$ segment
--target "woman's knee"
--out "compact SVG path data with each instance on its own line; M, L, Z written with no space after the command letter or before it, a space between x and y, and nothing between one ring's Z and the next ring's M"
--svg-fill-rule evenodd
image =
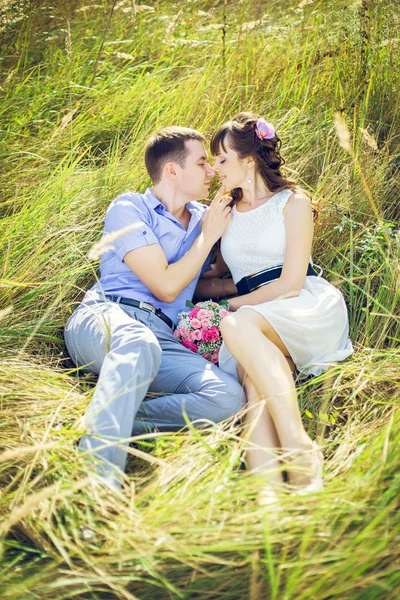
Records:
M282 352L286 356L291 356L283 341L267 319L256 311L252 309L243 309L226 317L221 321L220 328L224 341L230 351L239 344L243 347L246 346L246 352L257 352L256 347L252 343L255 335L261 334Z
M220 328L222 335L224 339L234 338L238 336L242 337L247 334L248 334L250 330L254 328L254 323L251 317L250 311L241 310L227 316L222 320L220 324Z
M220 324L221 331L235 329L242 327L246 322L247 317L244 311L236 311L238 312L231 313L223 318Z

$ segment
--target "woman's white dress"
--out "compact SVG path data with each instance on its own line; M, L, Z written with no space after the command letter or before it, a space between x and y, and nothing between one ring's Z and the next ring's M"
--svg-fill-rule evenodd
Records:
M264 316L282 339L302 377L321 374L331 365L348 357L353 353L353 348L348 336L349 330L347 309L341 292L321 277L321 273L317 276L306 276L303 288L298 296L285 299L269 301L256 305L246 305L239 308L251 308ZM222 255L231 272L235 284L245 277L267 268L283 264L286 246L286 226L283 210L293 191L285 189L275 194L267 202L248 212L239 212L233 206L231 223L220 243ZM237 377L236 361L223 343L219 357L219 367Z

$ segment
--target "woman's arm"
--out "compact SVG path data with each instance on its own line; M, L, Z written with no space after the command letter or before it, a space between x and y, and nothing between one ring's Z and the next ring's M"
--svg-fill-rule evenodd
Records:
M211 269L203 273L200 277L200 279L215 278L229 273L229 269L224 261L219 247L213 249L213 257L216 261L211 264Z
M215 251L215 262L211 265L211 269L202 274L197 284L194 296L195 300L213 299L231 297L237 295L237 289L231 277L222 279L221 276L229 273L229 269L223 260L219 247Z
M230 297L237 294L237 289L232 279L223 279L216 277L199 279L196 288L194 296L197 301L200 300L222 298Z
M287 236L285 256L281 275L279 279L243 296L239 296L229 300L230 309L234 311L244 305L254 305L269 301L297 296L303 287L310 258L313 236L313 217L309 198L299 193L294 193L290 197L284 210Z

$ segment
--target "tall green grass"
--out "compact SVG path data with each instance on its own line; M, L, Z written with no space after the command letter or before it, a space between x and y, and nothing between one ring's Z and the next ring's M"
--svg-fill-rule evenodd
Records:
M1 66L0 339L0 486L1 597L13 599L181 598L390 600L398 597L400 585L398 496L399 492L399 222L399 17L394 4L386 0L283 2L166 1L149 3L76 0L67 4L40 2L4 2L0 8L2 36ZM105 210L112 197L128 188L142 190L149 184L143 165L143 144L156 127L172 124L195 126L209 136L221 121L244 109L258 111L276 123L289 169L321 204L313 257L344 294L348 305L355 356L299 387L299 400L307 428L323 447L326 458L326 492L311 498L282 497L280 505L266 511L256 503L258 480L241 468L242 443L238 426L228 422L203 431L141 436L132 443L124 491L112 494L96 486L75 446L83 430L82 417L92 394L94 381L65 369L61 328L85 289L95 280L97 267L86 255L101 233ZM334 113L340 113L351 133L351 152L341 148L334 126Z

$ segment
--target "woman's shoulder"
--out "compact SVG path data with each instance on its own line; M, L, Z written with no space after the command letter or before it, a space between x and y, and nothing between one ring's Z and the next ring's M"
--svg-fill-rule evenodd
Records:
M300 213L311 213L312 209L311 202L309 197L306 193L301 190L291 189L287 189L288 193L285 199L284 208L285 215L289 212Z

